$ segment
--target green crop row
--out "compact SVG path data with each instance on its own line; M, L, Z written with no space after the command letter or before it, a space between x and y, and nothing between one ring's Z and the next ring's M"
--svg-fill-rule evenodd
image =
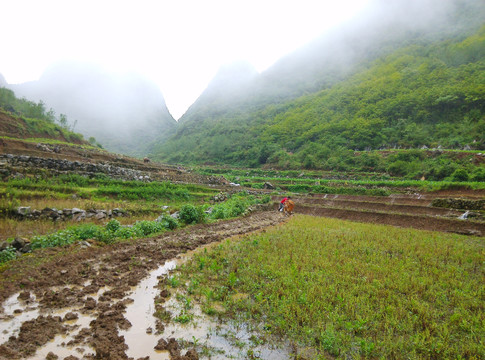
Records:
M250 206L260 203L268 203L271 197L267 195L260 199L242 192L233 195L227 200L212 206L206 205L200 205L186 204L181 207L179 214L179 221L172 217L167 215L162 216L158 221L137 221L133 226L122 226L118 220L114 219L110 220L105 226L90 224L85 224L71 227L51 234L36 236L31 239L31 249L62 246L89 239L97 240L103 243L112 243L119 240L140 238L168 230L172 230L182 225L187 225L197 223L201 223L240 216L245 214L248 210ZM16 257L16 253L10 248L0 251L0 264L7 262Z

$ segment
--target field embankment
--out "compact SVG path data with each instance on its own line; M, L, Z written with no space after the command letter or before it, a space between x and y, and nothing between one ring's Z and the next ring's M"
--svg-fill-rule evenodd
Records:
M458 233L463 234L481 236L485 235L485 224L483 211L477 211L473 212L458 208L446 208L433 206L433 200L437 199L439 195L434 194L416 195L406 195L400 194L387 197L357 196L343 195L303 196L293 197L297 205L295 212L309 215L343 219L354 221L413 228L418 229ZM476 203L482 201L472 196L467 202ZM277 200L277 196L272 199Z

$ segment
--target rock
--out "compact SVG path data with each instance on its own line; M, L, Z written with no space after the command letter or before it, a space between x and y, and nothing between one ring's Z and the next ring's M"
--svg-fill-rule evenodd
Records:
M24 301L29 300L31 297L31 295L29 291L23 291L19 293L18 298L19 300L23 300Z
M91 310L95 308L96 306L96 302L94 298L90 297L86 299L85 306L86 309Z
M72 214L82 213L86 211L83 210L78 208L72 208L71 211Z
M89 242L85 241L80 241L79 243L83 248L87 248L92 246Z
M6 249L6 248L10 246L10 244L8 242L4 241L2 242L0 242L0 251L2 251Z
M23 254L28 253L30 253L32 249L31 250L31 245L30 243L26 243L19 251Z
M80 221L85 219L86 217L86 212L84 211L82 212L80 212L73 214L73 220L76 221Z
M31 211L31 207L18 207L17 210L17 214L23 216L25 216L30 215Z
M17 237L11 242L11 246L17 250L19 250L19 251L25 246L29 243L29 240Z
M55 219L56 219L59 217L58 210L55 208L51 208L45 207L41 212L41 216L44 217Z
M69 312L65 315L64 320L65 321L75 320L79 318L78 314L71 312Z
M199 357L197 351L194 349L190 349L186 352L185 357L188 360L199 360Z
M263 185L263 188L266 189L275 189L275 188L271 183L267 182L266 181Z
M156 350L168 350L168 345L167 341L162 338L158 341L157 345L153 348Z
M100 220L106 218L106 216L107 216L105 212L101 211L100 211L95 215L95 219Z
M56 355L55 355L52 351L48 353L46 357L46 360L56 360L60 358Z
M170 215L170 216L175 219L179 219L179 212L176 212Z

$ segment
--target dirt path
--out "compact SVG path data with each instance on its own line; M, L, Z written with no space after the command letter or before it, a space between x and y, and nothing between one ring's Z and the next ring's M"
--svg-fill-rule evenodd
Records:
M37 350L60 334L78 333L66 346L72 349L71 359L128 359L126 340L120 333L133 325L124 317L125 309L132 301L128 296L133 287L140 283L148 274L179 254L206 244L233 236L248 233L281 223L284 219L279 212L258 212L244 218L220 222L208 225L199 225L165 234L161 236L122 243L102 247L74 245L69 248L55 248L44 250L32 256L22 258L2 273L0 280L0 300L3 304L0 314L0 328L5 338L0 344L0 359L24 359L35 356ZM177 343L168 341L164 349L170 352L170 359L196 359L194 352L188 351L183 357ZM9 329L16 318L27 316L27 312L31 318L22 322L17 330ZM91 319L84 327L72 323L80 316ZM81 353L74 348L82 345L92 349L91 353ZM70 308L78 309L77 313L66 312ZM8 304L16 304L10 309Z

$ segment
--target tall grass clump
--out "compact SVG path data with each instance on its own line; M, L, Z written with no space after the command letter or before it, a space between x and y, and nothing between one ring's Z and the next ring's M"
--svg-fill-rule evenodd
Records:
M189 290L202 302L203 308L213 309L213 301L225 303L226 314L233 318L259 325L267 331L290 339L301 346L309 346L317 350L318 358L325 359L331 356L341 359L355 358L446 359L479 359L485 357L485 281L485 252L484 239L447 234L305 216L296 216L283 226L243 238L239 241L227 242L210 251L199 254L182 270L188 284L198 283Z

